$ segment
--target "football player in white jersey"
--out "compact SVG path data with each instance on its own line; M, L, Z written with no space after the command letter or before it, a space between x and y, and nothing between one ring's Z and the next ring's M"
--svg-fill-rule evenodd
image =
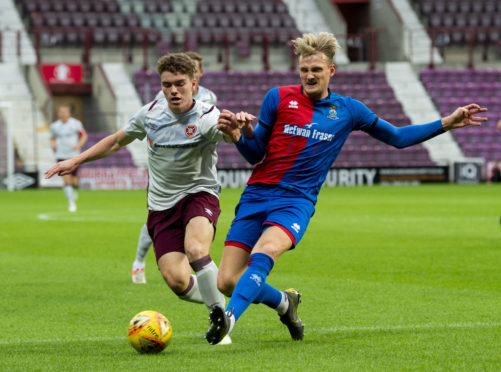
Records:
M180 299L205 304L210 311L215 308L224 309L226 298L218 291L216 282L218 269L210 257L209 251L215 232L215 228L220 211L219 200L220 185L217 178L216 165L217 159L216 144L224 139L229 142L237 140L224 135L216 128L220 111L216 107L193 99L195 64L185 53L172 53L158 59L157 68L166 99L154 101L142 107L129 121L125 128L105 138L87 150L72 158L58 163L44 173L48 179L56 174L63 175L69 174L81 164L108 156L137 139L147 138L149 170L148 201L149 213L147 223L148 231L153 240L158 267L167 284ZM221 343L230 343L230 339L223 339Z
M145 258L152 244L152 240L148 233L146 222L141 228L137 244L136 256L132 266L131 278L133 283L143 284L146 283L145 272ZM195 63L196 70L194 75L195 83L193 90L193 98L198 101L204 102L213 105L217 105L217 98L214 92L204 87L199 85L200 78L203 76L203 58L200 54L190 51L189 52L185 52ZM160 90L154 100L164 100L165 96L163 90Z
M61 105L58 109L58 120L54 122L50 125L50 131L51 135L50 142L51 147L55 154L58 161L69 159L79 154L81 148L86 142L88 137L84 128L81 122L71 116L71 109L69 105ZM63 176L63 190L68 202L68 207L70 212L76 212L77 208L75 203L76 197L76 193L75 189L78 185L77 167L72 173Z
M215 105L217 104L217 97L215 93L199 84L204 72L203 67L203 57L198 53L191 51L187 51L189 52L185 52L195 63L196 68L195 77L196 82L193 91L193 98L200 101ZM164 99L165 97L163 91L164 90L160 90L156 95L155 99Z

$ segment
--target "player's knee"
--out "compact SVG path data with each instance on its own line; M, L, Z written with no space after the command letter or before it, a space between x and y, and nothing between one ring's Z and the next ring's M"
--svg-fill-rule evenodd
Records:
M231 276L227 275L223 272L219 270L217 281L218 290L225 295L229 297L231 297L232 294L236 284L236 279Z
M271 243L266 243L262 244L256 251L252 253L258 253L256 252L262 253L269 256L270 257L275 261L280 255L282 253L280 249L274 244L270 242Z
M187 286L187 285L183 280L179 280L174 278L165 278L164 276L164 279L167 284L172 291L176 294L180 294L184 292Z
M166 283L173 292L177 294L183 293L184 289L185 290L189 283L189 276L186 280L182 275L170 272L166 272L162 271L162 275Z
M191 244L185 246L185 252L189 262L192 262L197 260L209 254L208 250L207 250L203 248L202 244Z

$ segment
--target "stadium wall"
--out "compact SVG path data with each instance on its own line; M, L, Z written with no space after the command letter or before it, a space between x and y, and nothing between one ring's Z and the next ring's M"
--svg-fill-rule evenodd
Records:
M379 61L399 61L406 60L403 47L404 24L399 17L391 3L391 0L380 0L370 2L370 18L371 26L376 28L379 30L378 49L378 55Z

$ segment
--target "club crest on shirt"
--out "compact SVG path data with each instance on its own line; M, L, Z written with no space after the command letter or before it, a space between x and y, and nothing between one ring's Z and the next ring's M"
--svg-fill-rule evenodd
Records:
M186 126L184 130L186 136L189 138L193 137L196 134L197 130L197 126L193 124L190 124Z
M329 115L326 117L332 120L338 120L339 118L335 109L337 108L337 105L330 105L331 110L330 108Z

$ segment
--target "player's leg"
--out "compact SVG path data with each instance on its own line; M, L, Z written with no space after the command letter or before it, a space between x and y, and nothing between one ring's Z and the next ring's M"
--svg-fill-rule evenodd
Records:
M236 214L226 238L225 245L221 261L219 266L218 289L230 298L238 281L247 268L250 254L262 232L265 215L262 211L266 209L268 204L268 199L254 193L247 188L242 195L241 199L236 208Z
M148 232L146 222L141 228L138 240L137 246L136 257L133 263L132 268L132 283L146 283L145 274L145 259L148 252L152 244L152 240Z
M217 285L218 269L216 265L212 260L209 253L211 244L214 236L214 226L205 216L198 216L190 219L186 226L185 237L185 250L189 263L197 278L199 289L205 304L210 308L216 305L224 309L225 303L224 295L218 290Z
M238 281L247 268L250 252L250 248L249 250L239 247L241 246L225 245L224 249L219 267L218 280L218 289L224 294L230 298Z
M71 184L73 188L73 194L74 200L75 202L78 198L79 180L77 173L75 172L71 174Z
M171 290L177 295L181 297L183 293L189 291L191 271L191 269L185 255L182 252L172 251L161 256L158 260L158 266L164 280Z
M74 212L77 210L74 197L74 190L72 184L72 175L64 175L63 178L64 187L63 185L63 191L68 202L68 209L70 212Z
M266 279L279 256L290 248L293 243L287 234L281 229L275 226L272 226L265 230L259 239L250 256L248 266L241 276L236 285L227 307L226 317L221 315L218 311L211 313L212 326L207 335L208 342L215 345L225 334L230 332L238 319L249 306L252 302L264 303L271 307L276 308L281 307L285 309L281 309L285 314L288 304L288 298L279 291L266 283Z
M251 303L263 303L275 309L278 313L282 322L287 325L293 339L297 340L303 338L303 325L297 315L297 307L300 301L300 294L295 290L279 291L266 283L266 279L275 262L281 254L299 242L302 237L314 210L313 204L307 200L297 199L292 206L289 199L282 198L270 198L265 209L269 211L263 224L268 226L254 246L249 259L249 265L238 281L227 308L227 318L218 313L211 315L212 325L207 335L209 342L215 342L225 332L229 332L237 320ZM228 235L227 241L235 241L249 246L250 237L245 235L250 231L254 233L251 222L253 217L259 216L259 213L241 218L242 211L237 207L237 214ZM290 231L285 227L291 227Z
M214 344L218 343L220 339L230 332L238 319L249 306L252 302L265 303L271 307L276 308L280 306L285 307L286 306L283 294L266 283L266 279L272 268L275 260L292 246L292 242L288 236L278 227L272 226L264 231L253 250L249 258L247 267L238 280L226 309L226 314L220 312L219 309L214 309L211 313L210 317L211 321L211 327L207 333L206 337L209 343Z
M215 309L224 314L225 300L224 295L218 290L217 286L218 270L217 266L212 260L209 254L210 247L215 233L213 223L206 217L202 216L198 216L190 219L186 226L185 245L185 251L191 267L194 271L197 279L199 291L204 302L211 312ZM214 344L224 345L232 343L231 338L225 334Z
M153 243L156 260L164 280L174 293L178 295L180 299L192 302L203 303L198 287L197 281L195 276L191 274L191 269L184 251L184 239L185 233L180 218L179 205L168 210L160 211L150 211L148 215L147 226L150 237L153 237Z

